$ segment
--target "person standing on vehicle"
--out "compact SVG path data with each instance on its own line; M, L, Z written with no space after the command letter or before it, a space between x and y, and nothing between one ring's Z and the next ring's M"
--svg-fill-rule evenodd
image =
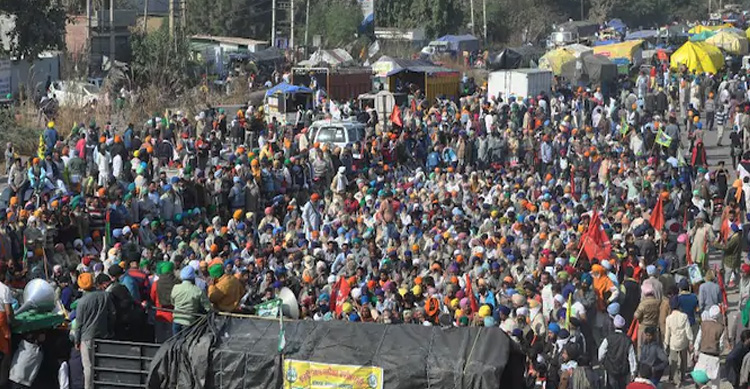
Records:
M94 278L92 273L82 273L77 279L78 286L85 292L79 301L76 310L76 320L77 326L75 330L76 347L80 349L84 373L85 389L94 389L93 357L93 345L94 339L111 339L114 335L114 327L116 320L116 310L111 297L107 292L94 289Z
M177 334L184 328L189 326L198 319L199 315L210 311L211 304L206 295L195 283L196 276L195 269L191 266L185 266L180 273L181 283L173 287L171 293L171 297L175 312L173 316L173 334Z

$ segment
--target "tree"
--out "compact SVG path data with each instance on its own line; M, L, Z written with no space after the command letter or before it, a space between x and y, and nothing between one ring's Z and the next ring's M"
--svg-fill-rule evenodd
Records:
M610 15L612 10L615 6L617 1L615 0L591 0L591 6L589 10L588 19L593 20L597 22L602 23L608 20L608 16Z
M203 34L219 36L248 37L246 38L266 39L270 36L271 8L272 0L187 0L187 26L189 34ZM283 17L285 11L278 11L277 18Z
M311 8L309 20L310 24L310 35L320 35L324 38L323 45L329 48L339 48L348 44L356 39L359 27L363 19L361 8L356 1L348 0L313 0L311 3ZM296 42L302 44L304 36L304 28L296 28L295 35ZM297 18L297 26L304 26L304 19ZM301 2L301 9L305 2Z
M64 33L67 20L66 11L61 2L54 0L5 0L0 2L0 15L8 15L14 22L14 26L8 35L10 42L10 51L13 56L28 58L36 58L42 51L59 49L64 47ZM0 40L5 38L0 36Z
M166 92L180 92L186 87L190 80L189 73L189 49L187 40L178 31L174 38L170 37L168 23L163 23L161 27L156 31L148 33L139 32L131 35L132 60L130 65L136 83L141 86L152 85Z

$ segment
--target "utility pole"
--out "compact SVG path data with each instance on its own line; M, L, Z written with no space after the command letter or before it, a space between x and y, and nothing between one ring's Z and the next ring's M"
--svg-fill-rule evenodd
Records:
M473 35L474 35L475 30L475 26L474 7L474 0L470 0L471 25L472 36Z
M581 0L581 21L585 20L584 13L584 0Z
M145 0L144 3L143 25L143 29L144 35L147 31L148 27L148 14L149 4L149 0Z
M110 69L113 65L115 60L115 35L114 12L114 0L110 0L109 3L109 47L110 65Z
M306 6L305 27L304 41L305 49L305 58L307 58L309 54L308 38L309 20L310 4L310 0L306 0Z
M296 53L294 45L294 0L290 0L289 20L290 24L290 31L289 46L292 53L293 63L296 63Z
M272 13L271 40L271 47L275 47L276 45L276 0L272 0Z
M485 44L487 43L487 27L486 8L486 0L482 0L483 14L483 32Z
M87 25L86 36L87 40L86 44L88 53L86 54L89 58L89 66L86 70L86 74L87 76L90 70L91 59L90 61L92 50L92 11L91 9L92 5L91 0L86 0L86 13Z
M187 0L181 0L181 19L180 30L181 34L184 34L186 29L187 21Z
M177 0L169 0L169 30L170 38L174 39L174 27L175 17L174 2Z

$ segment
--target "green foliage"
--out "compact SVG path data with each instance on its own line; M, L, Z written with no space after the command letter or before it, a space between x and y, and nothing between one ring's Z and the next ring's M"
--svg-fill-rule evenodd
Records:
M428 36L435 37L447 34L460 32L462 29L464 12L469 13L468 3L460 0L397 0L393 1L375 1L375 8L376 26L389 26L401 28L410 28L423 27ZM475 15L478 9L481 10L481 3L475 3Z
M133 58L130 65L136 83L142 86L151 85L167 92L180 92L185 88L190 80L189 46L187 40L177 32L174 38L170 37L168 23L163 23L159 30L149 33L134 33L131 37L131 45Z
M5 14L15 17L15 28L8 33L11 40L11 54L19 57L36 58L38 54L46 50L59 49L64 47L64 34L66 22L66 11L59 1L55 0L0 0L0 15Z
M323 46L330 48L339 48L350 43L356 39L359 26L363 18L361 8L355 0L311 0L309 22L309 35L321 35L323 38ZM295 18L297 21L295 34L296 42L302 45L304 36L304 11L304 2L300 1L300 6L296 13Z
M199 34L267 39L270 34L271 10L271 0L187 0L187 26L189 34ZM277 15L281 17L282 11Z

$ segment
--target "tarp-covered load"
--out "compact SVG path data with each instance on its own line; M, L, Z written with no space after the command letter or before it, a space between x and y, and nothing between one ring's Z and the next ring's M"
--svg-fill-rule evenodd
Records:
M642 60L642 40L631 40L625 42L601 46L596 46L593 50L594 54L603 56L613 60L618 59L627 59L632 64L639 65Z
M538 48L528 45L517 47L504 49L496 55L490 57L488 63L488 69L493 70L514 69L518 68L537 67L539 60L544 53L544 51Z
M721 30L706 40L705 43L715 46L731 54L740 55L744 55L748 53L748 39L743 36L739 36L731 32L725 30Z
M515 69L520 67L523 56L519 53L512 49L506 48L496 55L489 60L488 67L491 70Z
M658 30L638 30L640 31L629 32L625 37L625 41L638 40L651 39L656 38L660 35Z
M562 76L575 83L595 83L606 82L616 79L618 71L617 65L607 58L600 55L587 55L563 65L562 72Z
M479 42L478 38L468 34L466 35L447 35L440 37L435 40L442 42L446 42L449 44L450 50L457 52L467 51L471 52L474 51L479 50Z
M705 30L691 36L690 36L689 40L695 42L701 42L705 41L716 34L716 32L708 30Z
M691 72L706 72L716 74L724 65L724 57L719 49L711 45L704 42L692 42L688 41L671 55L670 61L670 65L673 69L677 69L682 65L686 66Z
M690 34L697 34L707 30L712 31L717 31L724 28L728 28L735 27L730 23L725 23L725 24L714 26L710 26L698 25L691 28L688 32Z
M288 387L310 388L312 380L318 381L318 388L327 385L340 387L393 389L456 388L478 389L491 388L518 388L524 385L524 355L500 328L470 327L445 329L412 325L387 325L371 323L300 321L284 322L283 360L278 351L280 340L280 322L273 320L229 317L212 314L203 318L162 345L152 361L148 381L148 388L173 388L262 389Z
M576 58L571 52L563 48L557 48L559 49L552 50L548 52L542 57L540 59L539 64L539 68L551 70L555 75L561 75L564 64L571 62L575 62Z

